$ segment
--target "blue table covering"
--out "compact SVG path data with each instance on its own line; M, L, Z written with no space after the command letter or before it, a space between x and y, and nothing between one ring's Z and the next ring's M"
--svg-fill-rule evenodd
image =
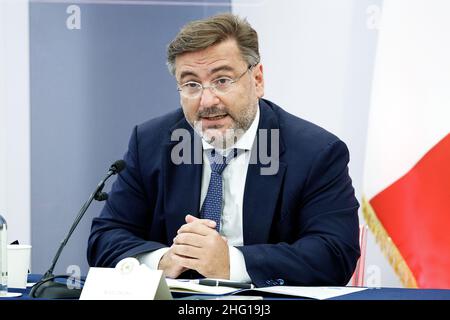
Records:
M444 289L417 289L395 288L369 288L366 290L330 299L331 300L450 300L450 290ZM9 292L17 292L22 293L22 296L17 298L5 298L3 299L23 300L27 300L31 299L28 295L31 289L32 288L23 289L9 288ZM41 277L41 275L31 274L28 277L28 282L33 283L38 281ZM292 299L295 297L285 297ZM280 298L280 296L276 296L275 298Z

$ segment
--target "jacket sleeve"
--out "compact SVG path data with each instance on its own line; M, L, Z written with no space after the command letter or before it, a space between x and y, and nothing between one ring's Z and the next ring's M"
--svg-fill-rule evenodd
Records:
M136 126L129 141L128 150L124 157L127 166L118 176L113 185L107 201L104 206L99 217L93 219L88 243L87 258L90 266L105 267L114 267L121 259L165 247L163 243L150 241L150 227L154 210L152 206L155 196L151 190L146 190L141 173L138 151L138 130Z
M355 197L351 179L348 173L349 154L346 145L340 140L328 144L315 158L303 188L300 205L297 211L290 213L298 216L291 221L299 221L299 233L292 243L282 242L270 244L258 244L239 247L245 258L247 270L252 280L257 286L286 285L308 286L333 285L346 285L351 277L360 253L359 245L358 202Z

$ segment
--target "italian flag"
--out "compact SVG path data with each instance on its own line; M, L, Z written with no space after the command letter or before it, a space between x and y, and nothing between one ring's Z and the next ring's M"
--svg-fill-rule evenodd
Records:
M364 178L363 214L366 221L392 266L406 287L435 288L450 288L450 17L450 0L397 0L384 2L380 26L372 95Z

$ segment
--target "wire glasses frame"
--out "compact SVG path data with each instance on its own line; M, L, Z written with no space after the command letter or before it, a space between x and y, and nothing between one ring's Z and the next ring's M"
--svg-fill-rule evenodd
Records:
M205 89L211 89L215 94L220 95L226 94L230 91L234 84L238 82L248 71L252 69L256 65L249 65L247 69L239 76L233 79L228 77L221 77L213 81L210 86L205 86L200 83L193 81L189 81L181 85L179 84L177 89L183 97L193 99L199 98Z

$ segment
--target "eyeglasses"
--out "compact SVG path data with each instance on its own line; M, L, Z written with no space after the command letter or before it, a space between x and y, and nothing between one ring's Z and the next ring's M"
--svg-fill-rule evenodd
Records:
M178 90L182 96L191 99L195 99L201 96L204 89L211 89L214 93L218 95L222 95L228 93L232 89L233 85L241 79L248 71L254 67L254 65L250 65L241 75L234 79L227 77L221 77L212 81L211 85L205 86L200 83L193 81L189 81L183 84L178 86Z

